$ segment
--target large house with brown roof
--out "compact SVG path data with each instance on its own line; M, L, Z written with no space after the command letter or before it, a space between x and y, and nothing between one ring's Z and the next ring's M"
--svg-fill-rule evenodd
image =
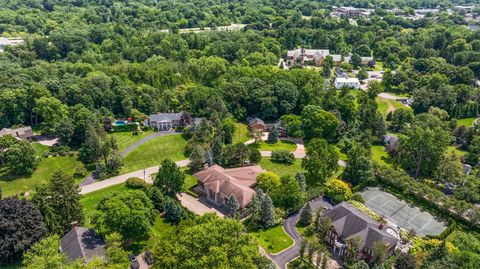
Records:
M0 130L0 137L7 136L5 135L10 135L17 139L18 140L26 140L30 138L34 135L33 132L32 128L29 126L25 126L27 127L21 127L12 129L4 128Z
M233 195L237 200L241 209L242 209L249 205L255 193L253 189L257 183L257 176L264 171L260 166L250 166L226 169L218 165L214 165L194 174L198 181L198 187L197 189L204 193L208 200L218 205L226 205L229 199Z
M333 246L335 252L343 256L350 256L355 255L360 258L364 259L368 261L372 258L372 252L375 242L382 241L386 246L388 255L392 255L396 247L398 240L393 230L376 221L347 202L342 202L324 213L323 216L331 218L331 228L326 238L328 243ZM358 253L349 253L347 247L349 239L355 238L356 237L362 238Z

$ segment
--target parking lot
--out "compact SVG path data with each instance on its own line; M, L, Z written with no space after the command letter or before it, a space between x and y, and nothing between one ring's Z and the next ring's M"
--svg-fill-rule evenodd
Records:
M389 193L383 191L378 188L366 188L361 193L365 200L365 205L380 216L385 218L391 222L404 229L411 229L415 230L416 234L420 236L431 235L438 235L446 229L446 223L415 206L408 204Z

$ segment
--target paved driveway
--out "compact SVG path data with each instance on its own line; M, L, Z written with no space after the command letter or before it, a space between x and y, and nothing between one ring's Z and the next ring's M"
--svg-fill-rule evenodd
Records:
M199 215L203 215L207 213L214 213L218 215L219 217L223 217L224 215L213 207L211 207L206 204L202 202L197 198L190 195L186 193L181 193L177 195L177 197L183 206L187 208L190 211L195 213Z
M275 255L269 254L270 258L282 269L286 268L286 264L294 259L299 256L299 248L301 240L302 239L296 228L296 224L299 218L300 211L296 211L298 212L293 213L286 218L283 226L288 235L294 239L295 243L292 247L280 253ZM316 212L320 207L330 208L333 206L322 197L320 197L309 202L312 209L312 212Z

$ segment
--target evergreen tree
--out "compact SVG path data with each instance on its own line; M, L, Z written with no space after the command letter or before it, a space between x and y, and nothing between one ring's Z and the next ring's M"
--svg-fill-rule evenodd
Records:
M263 191L261 189L257 189L256 193L254 194L252 198L252 202L249 208L250 210L251 219L254 224L259 225L261 221L261 211L262 203L264 195Z
M265 230L266 229L275 225L275 212L272 200L268 194L265 194L261 205L261 218L262 226Z
M278 141L279 136L279 132L277 128L274 125L269 132L268 137L268 143L273 144L277 143Z
M214 163L212 151L209 147L205 152L205 159L206 163L209 167L213 165Z
M223 143L221 138L217 136L217 137L214 138L212 143L211 150L213 158L213 162L218 164L220 162L222 154L223 148Z
M202 170L206 162L205 155L206 157L206 153L205 151L201 146L197 145L198 146L195 146L189 158L190 162L188 165L192 172L196 172Z
M166 220L172 223L177 224L180 222L182 216L183 210L183 209L176 201L171 198L167 198L165 202L164 207L165 216Z
M38 188L36 193L33 198L33 201L37 206L43 215L45 223L49 232L53 234L64 234L71 229L71 223L74 222L83 223L84 217L83 210L83 206L80 201L81 198L79 186L75 181L73 177L61 171L55 171L50 181L46 186Z
M238 218L239 214L240 205L237 199L234 195L232 195L229 198L228 202L227 200L227 207L231 217L234 218Z
M306 180L305 176L302 172L298 171L297 172L295 177L299 185L302 192L305 192L306 190Z
M312 213L310 203L307 203L302 210L299 219L298 223L303 226L307 226L311 223L312 219Z
M173 197L182 190L185 178L185 174L177 167L176 163L169 159L164 159L160 166L159 172L155 178L154 185L160 189L163 193L169 196Z

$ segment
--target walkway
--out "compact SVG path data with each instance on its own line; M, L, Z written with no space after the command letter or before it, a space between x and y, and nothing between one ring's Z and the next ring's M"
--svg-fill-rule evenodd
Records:
M120 153L121 157L124 157L129 153L148 141L155 138L174 134L176 134L179 132L171 131L160 131L162 132L157 132L148 136L145 137L126 148ZM79 184L82 188L82 186L86 186L94 183L98 181L93 178L93 176L92 172Z
M269 257L282 269L286 268L287 263L293 260L299 256L299 248L302 238L298 232L296 228L296 224L298 220L300 215L300 210L291 214L285 219L283 227L287 233L295 242L294 246L280 253L275 255L269 254ZM329 202L323 199L323 196L309 202L312 209L312 212L316 212L319 208L323 207L327 208L331 208L332 206Z
M183 206L187 208L190 211L199 215L203 215L207 213L214 213L218 215L219 217L223 217L224 215L219 211L212 206L208 206L208 204L202 201L198 198L192 196L186 193L179 193L181 194L177 194L177 197Z

